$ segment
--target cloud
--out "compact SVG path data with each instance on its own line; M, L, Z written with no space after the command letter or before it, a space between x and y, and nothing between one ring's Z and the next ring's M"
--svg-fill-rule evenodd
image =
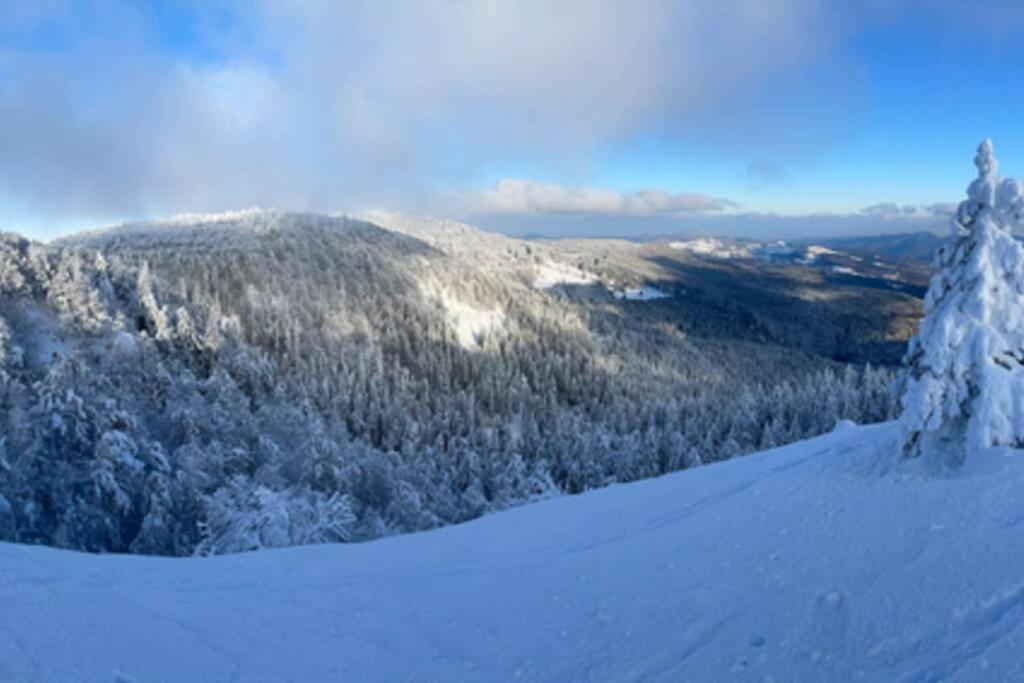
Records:
M704 195L657 193L668 199L651 207L641 202L630 203L633 195L589 188L565 188L555 184L526 181L501 181L488 191L462 201L462 205L474 207L475 212L465 218L471 223L511 235L555 237L603 237L618 238L713 234L761 239L801 239L876 234L894 234L925 231L944 233L957 204L945 203L914 205L889 202L877 203L852 212L793 214L744 210L733 202Z
M470 197L466 203L471 212L503 214L552 214L618 216L662 216L719 211L737 206L732 202L696 193L675 193L653 189L625 193L612 190L584 187L567 187L552 183L517 179L501 179L490 189Z
M932 215L938 217L945 218L949 218L957 211L958 203L946 202L935 203L924 206L924 209Z
M860 213L870 216L888 219L899 218L915 214L916 208L912 206L902 206L892 202L885 202L867 206L861 209Z
M479 214L469 221L484 228L518 236L538 236L564 238L581 237L627 238L710 234L759 239L807 239L874 234L894 234L927 231L947 233L946 222L936 217L928 219L922 215L915 220L890 220L860 213L789 215L753 212L723 212L638 216L600 214L594 215L546 214Z
M265 205L314 210L352 210L375 204L418 209L444 188L469 186L498 167L532 166L553 177L585 177L597 159L638 139L718 141L732 146L788 144L783 135L763 136L757 126L796 131L801 127L776 125L774 110L755 107L760 95L797 78L828 49L837 22L814 0L784 0L703 2L598 0L439 3L423 0L394 3L315 0L181 3L172 22L149 3L80 3L50 0L25 11L18 2L0 9L0 210L54 219L148 214ZM632 211L684 210L693 199L655 195L631 198Z
M614 161L621 150L654 148L660 164L675 163L701 178L687 152L714 150L735 180L734 159L754 159L740 179L753 191L789 179L799 191L797 156L824 147L857 107L861 72L844 59L843 41L872 15L908 16L921 2L873 2L867 11L817 0L645 0L585 0L493 2L274 0L149 3L42 0L32 3L0 3L0 228L29 226L37 235L54 233L64 224L258 206L350 212L370 207L461 213L486 205L507 215L674 217L735 213L730 202L701 194L660 191L624 192L586 187L596 168ZM499 170L504 174L558 179L560 186L510 180L482 193L461 196L464 206L443 202L455 188L473 187Z
M953 203L938 203L922 205L902 205L891 202L885 202L867 206L860 210L861 215L888 220L905 219L924 219L945 218L950 216L955 212L957 204Z

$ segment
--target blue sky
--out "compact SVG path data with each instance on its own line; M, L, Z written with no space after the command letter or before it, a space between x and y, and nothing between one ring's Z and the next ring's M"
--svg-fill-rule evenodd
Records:
M0 227L44 238L96 224L252 206L344 212L386 208L450 216L515 233L630 235L657 232L716 232L778 237L943 228L945 206L959 200L972 173L972 151L982 137L993 138L1006 175L1024 174L1023 92L1017 70L1024 48L1014 37L1024 28L1024 10L1014 2L723 0L718 2L585 0L501 2L333 2L326 0L83 2L46 0L0 6Z

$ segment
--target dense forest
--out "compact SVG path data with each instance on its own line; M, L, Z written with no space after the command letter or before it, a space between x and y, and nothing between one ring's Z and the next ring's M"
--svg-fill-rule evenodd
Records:
M328 541L355 541L454 523L525 501L649 477L784 444L832 429L838 419L876 422L893 416L889 369L836 361L776 344L691 333L707 321L668 320L649 313L661 304L604 296L574 296L564 288L537 289L524 274L537 265L539 250L511 240L496 240L486 263L412 237L346 218L256 211L124 227L40 245L10 234L0 237L0 539L96 551L184 555Z

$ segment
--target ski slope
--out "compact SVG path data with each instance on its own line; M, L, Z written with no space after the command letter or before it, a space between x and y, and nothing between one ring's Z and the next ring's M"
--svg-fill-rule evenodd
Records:
M179 559L87 555L38 547L0 545L0 681L633 681L1024 681L1024 458L1012 451L985 451L956 473L925 473L919 461L894 465L896 427L886 424L868 427L841 426L831 434L795 445L658 479L537 503L457 526L358 545L306 547L213 558Z

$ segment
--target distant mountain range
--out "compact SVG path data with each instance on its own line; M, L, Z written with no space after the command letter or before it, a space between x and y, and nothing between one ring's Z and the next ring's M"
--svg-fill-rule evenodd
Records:
M839 250L865 257L878 258L900 263L908 262L929 264L933 258L937 249L943 244L946 238L931 232L923 231L913 233L840 238L820 240L817 242Z

